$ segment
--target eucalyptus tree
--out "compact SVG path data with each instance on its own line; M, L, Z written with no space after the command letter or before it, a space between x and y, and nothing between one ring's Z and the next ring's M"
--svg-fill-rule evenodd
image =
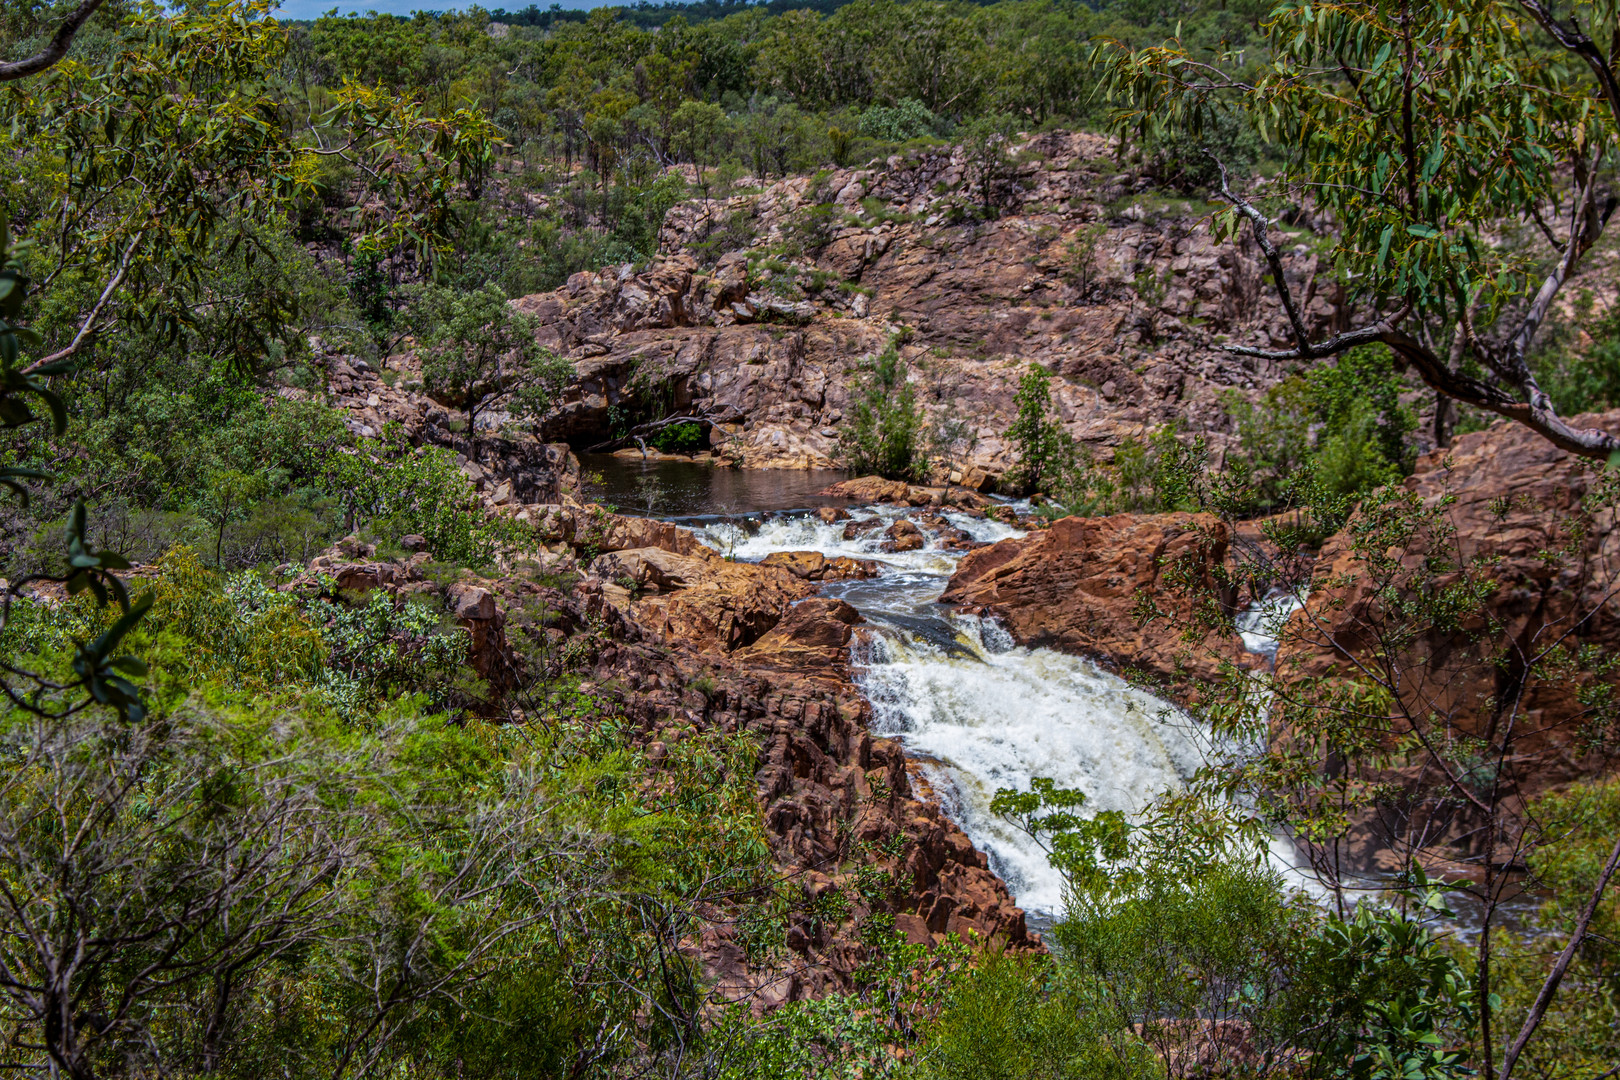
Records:
M488 408L504 402L518 416L534 419L548 410L573 373L572 364L536 342L537 320L512 308L503 293L492 285L461 295L436 286L421 292L410 314L416 327L425 383L429 391L465 411L469 436L475 432L478 415Z
M29 484L47 482L50 447L34 431L66 432L72 407L74 380L116 361L134 332L173 342L184 328L205 320L213 337L243 343L231 356L239 377L252 381L275 342L297 338L299 312L274 298L267 305L224 303L205 273L212 257L257 244L251 224L271 222L310 191L319 158L340 157L367 178L355 209L358 241L385 254L409 254L428 264L438 257L454 224L453 203L461 191L477 190L494 156L495 129L475 108L431 117L415 101L359 84L346 84L304 142L292 139L266 83L286 52L287 34L270 15L268 0L226 0L173 12L150 7L117 15L117 48L76 63L60 63L99 3L86 0L69 12L37 54L0 67L0 110L10 165L0 176L8 220L0 224L0 433L7 434L0 484L25 501ZM112 654L144 610L113 574L128 564L116 553L92 550L85 533L86 509L81 502L69 516L63 567L8 583L0 613L2 631L23 588L47 580L119 605L122 616L81 648L73 680L52 679L5 661L0 687L15 706L55 713L96 701L139 717L138 661Z
M1446 442L1451 401L1464 403L1520 422L1572 453L1604 461L1620 448L1620 433L1574 426L1539 383L1530 363L1531 348L1564 289L1598 244L1618 204L1611 173L1620 113L1620 11L1610 2L1555 4L1541 0L1348 0L1336 3L1284 0L1264 25L1270 58L1248 77L1241 51L1198 56L1179 40L1140 50L1105 41L1094 50L1121 130L1150 135L1208 132L1225 115L1241 114L1288 157L1276 178L1249 188L1221 168L1220 195L1230 207L1216 218L1216 235L1229 238L1248 228L1263 255L1293 339L1286 349L1230 344L1233 353L1284 362L1320 363L1360 345L1381 342L1440 396L1437 434ZM1314 336L1287 276L1276 224L1286 207L1305 199L1331 214L1335 223L1334 264L1358 300L1355 326Z

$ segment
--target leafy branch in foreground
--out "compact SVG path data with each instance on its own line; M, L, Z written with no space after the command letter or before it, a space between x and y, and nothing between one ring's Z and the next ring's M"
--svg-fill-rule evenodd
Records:
M1486 539L1512 508L1506 499L1472 504L1453 495L1444 469L1407 487L1386 487L1363 498L1339 533L1308 569L1285 557L1299 542L1286 526L1268 531L1268 541L1283 557L1268 556L1259 546L1236 553L1256 597L1292 597L1265 617L1265 631L1279 641L1273 670L1231 666L1196 708L1208 731L1208 762L1189 782L1194 793L1289 838L1345 919L1354 893L1383 888L1391 872L1408 884L1425 878L1424 867L1445 869L1448 889L1478 920L1470 942L1469 1022L1458 1031L1488 1076L1506 1080L1532 1044L1585 942L1620 855L1620 842L1561 907L1578 909L1557 957L1542 956L1512 1012L1501 1010L1499 954L1517 947L1502 925L1537 853L1583 822L1525 795L1611 762L1620 744L1619 657L1584 639L1616 594L1615 576L1596 540L1620 490L1616 473L1589 471L1585 505L1545 510L1529 553ZM1196 591L1192 634L1231 633L1231 609L1193 577L1172 567L1165 580ZM1559 598L1528 617L1517 600L1543 590ZM1158 613L1152 597L1143 596L1143 614ZM1576 591L1556 583L1583 581Z
M1617 205L1606 165L1620 127L1620 96L1614 76L1620 41L1613 5L1576 5L1587 21L1559 20L1538 0L1469 0L1465 4L1360 0L1324 5L1289 0L1277 7L1265 28L1272 59L1252 81L1235 75L1236 55L1205 64L1178 41L1140 50L1105 41L1093 52L1117 109L1117 127L1146 135L1210 130L1221 117L1240 113L1291 155L1283 173L1253 197L1237 192L1222 167L1219 194L1231 207L1216 220L1216 234L1231 238L1247 225L1264 258L1294 342L1285 350L1229 345L1232 352L1274 360L1320 360L1366 344L1383 343L1441 396L1436 441L1448 441L1451 400L1511 418L1572 453L1603 461L1620 448L1616 434L1570 425L1541 386L1529 363L1529 350L1565 284L1600 239ZM1261 212L1260 203L1285 204L1303 198L1331 213L1339 233L1334 255L1340 279L1352 283L1364 315L1360 325L1319 339L1307 324L1275 238L1279 212Z
M86 510L82 501L75 505L66 532L66 566L60 574L35 573L7 583L0 597L0 635L11 621L14 600L29 586L46 583L62 585L71 596L88 590L102 607L115 600L122 614L97 637L79 644L71 666L75 680L63 681L14 663L11 658L0 659L0 690L12 705L43 717L73 713L97 702L114 707L125 718L138 721L145 715L139 692L126 676L144 675L146 666L138 658L113 653L151 605L149 595L132 603L124 585L113 571L129 569L129 562L114 552L94 549L86 540ZM22 367L20 343L38 344L38 334L16 323L30 281L15 262L16 253L5 224L0 221L0 431L10 431L43 421L35 410L43 405L56 435L66 430L67 414L62 401L45 380L72 367L68 359ZM28 493L20 481L49 479L39 470L0 465L0 483L27 505Z

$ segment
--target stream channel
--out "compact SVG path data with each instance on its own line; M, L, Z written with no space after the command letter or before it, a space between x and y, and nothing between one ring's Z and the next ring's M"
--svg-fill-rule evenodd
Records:
M877 578L823 584L821 594L850 602L865 619L853 647L856 681L873 705L873 734L897 738L918 763L940 804L984 853L1037 928L1044 928L1062 908L1062 883L1038 845L989 812L999 788L1027 789L1036 776L1086 793L1088 809L1137 812L1163 790L1179 785L1202 759L1187 716L1163 701L1133 687L1089 661L1047 649L1018 647L995 621L953 613L937 601L963 552L943 547L936 531L916 521L928 540L921 550L883 552L883 530L902 514L918 518L924 511L893 507L865 507L814 495L844 474L741 472L676 463L593 456L583 464L599 481L590 494L623 512L659 517L692 529L701 541L738 560L757 561L776 551L811 551L874 561L881 567ZM945 510L941 517L977 541L992 542L1024 533L997 521ZM828 524L812 513L820 505L841 505L856 524L877 519L877 526L846 540L846 521ZM1251 620L1244 637L1253 652L1273 646L1260 620ZM715 498L704 499L701 471L712 473Z

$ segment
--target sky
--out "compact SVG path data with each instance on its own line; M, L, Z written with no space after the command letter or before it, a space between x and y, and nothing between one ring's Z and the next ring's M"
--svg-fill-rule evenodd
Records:
M341 14L372 11L404 15L416 10L457 10L471 5L468 0L282 0L278 15L285 19L315 19L334 8ZM543 9L549 7L554 0L483 0L482 6L488 9L504 8L508 10L522 10L532 2ZM607 0L557 0L565 9L589 9L605 5Z

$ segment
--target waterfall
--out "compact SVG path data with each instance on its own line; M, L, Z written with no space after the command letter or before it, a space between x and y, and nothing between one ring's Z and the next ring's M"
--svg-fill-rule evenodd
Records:
M959 647L947 648L905 629L883 628L869 637L856 678L874 707L873 732L899 738L923 769L943 807L983 852L1025 910L1051 917L1062 909L1062 880L1037 844L989 812L998 788L1027 790L1035 777L1051 777L1059 786L1085 792L1088 810L1140 811L1157 794L1182 782L1200 763L1179 711L1084 660L1047 649L1015 648L1005 631L992 622L960 616L950 619Z
M698 538L737 559L758 560L775 551L804 551L874 560L881 568L877 578L827 584L822 594L843 597L868 620L855 648L856 680L874 706L873 733L900 739L941 805L982 851L1023 908L1040 918L1062 910L1062 882L1037 844L989 812L998 788L1027 789L1036 776L1086 793L1090 810L1140 811L1155 795L1178 785L1202 763L1184 713L1085 660L1043 648L1021 648L993 621L950 613L936 603L961 555L924 526L927 545L911 552L884 552L882 530L907 511L888 507L852 511L852 522L867 531L845 539L846 522L829 523L811 515L704 524ZM947 512L941 516L952 526L982 543L1024 534L1000 522Z

